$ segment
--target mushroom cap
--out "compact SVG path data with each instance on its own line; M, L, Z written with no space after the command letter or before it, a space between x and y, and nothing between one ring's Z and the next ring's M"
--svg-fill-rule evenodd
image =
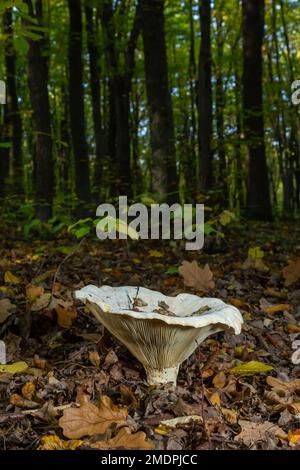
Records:
M189 357L199 344L209 335L224 330L229 330L236 334L240 333L243 319L238 309L215 298L203 298L190 294L180 294L174 297L166 296L162 293L145 288L128 286L119 287L103 286L99 288L91 284L75 292L75 297L83 301L99 321L115 336L126 345L133 355L138 358L146 368L162 370L166 368L176 367Z

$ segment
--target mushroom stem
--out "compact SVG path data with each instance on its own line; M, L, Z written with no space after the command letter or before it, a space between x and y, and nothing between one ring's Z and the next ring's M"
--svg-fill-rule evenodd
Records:
M147 382L151 385L159 385L168 383L172 383L175 387L176 385L177 377L179 369L179 365L177 366L168 368L160 369L155 369L148 366L144 366L147 376Z

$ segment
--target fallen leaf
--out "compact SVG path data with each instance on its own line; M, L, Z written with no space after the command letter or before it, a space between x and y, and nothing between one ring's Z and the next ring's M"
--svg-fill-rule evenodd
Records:
M20 278L16 276L10 271L6 271L4 275L4 281L5 283L20 284L22 282Z
M165 255L161 252L157 250L150 250L149 255L150 257L159 258L163 258L164 256Z
M94 365L95 367L99 367L100 363L100 357L97 351L90 351L89 354L89 360L93 366Z
M214 377L213 382L214 387L219 388L223 388L225 386L226 382L226 376L224 372L222 371L221 371Z
M56 308L57 316L57 321L58 325L62 327L67 329L72 327L72 323L75 318L76 320L77 314L77 310L74 308L64 308L59 305L58 304Z
M82 405L78 408L71 408L64 410L64 413L62 417L59 421L59 425L63 430L64 436L74 440L87 435L100 434L104 434L109 427L113 424L124 424L126 420L128 412L126 407L117 406L112 403L111 399L107 396L103 395L100 399L99 407L89 402Z
M296 430L288 432L288 436L289 442L292 446L297 445L300 440L300 429L296 429Z
M10 400L10 404L20 408L31 409L36 409L39 405L38 403L31 400L29 400L16 393L15 393L11 395Z
M13 374L18 373L25 371L28 367L27 363L23 361L19 361L21 362L12 363L14 364L4 365L0 364L0 373L2 372L9 373Z
M217 393L219 392L215 392L210 395L209 399L212 405L218 407L221 405L221 399L219 394Z
M223 407L220 407L220 409L225 419L228 423L232 425L237 423L238 417L238 412L232 409L228 409Z
M13 304L12 304L10 300L6 298L0 300L0 324L5 322L8 317L16 310L16 306Z
M269 375L266 379L267 384L273 388L274 389L280 391L284 391L289 393L293 393L296 391L300 391L300 379L295 379L291 381L283 381L277 378L270 376Z
M42 310L47 307L48 307L51 299L51 293L45 293L35 299L32 303L30 307L31 310L35 312Z
M233 438L236 441L241 441L248 447L249 447L258 441L262 441L266 440L266 434L272 435L281 439L286 439L287 435L279 426L267 421L260 423L256 423L251 421L243 420L239 420L238 424L241 426L241 432Z
M157 432L157 430L172 429L176 429L177 427L186 425L197 422L203 423L203 419L202 416L198 415L191 415L189 416L183 416L166 420L162 420L159 425L159 427L154 431Z
M285 285L288 287L296 282L300 279L300 257L297 258L289 262L289 263L284 269L283 267L282 273L285 280Z
M186 286L195 288L198 292L202 291L203 292L213 290L215 286L213 279L213 274L207 263L204 268L200 268L195 260L191 262L184 261L179 268L179 272L183 279Z
M291 362L296 365L300 364L300 349L299 349L295 351L294 352L291 357Z
M131 430L127 427L123 427L114 438L110 439L106 441L99 441L91 445L92 448L104 450L111 449L124 449L147 450L151 450L155 448L154 443L146 441L146 433L142 432L131 433Z
M263 308L263 311L267 314L272 314L280 312L287 311L293 308L293 305L289 304L278 304L276 305L270 306Z
M32 399L36 389L35 385L33 382L29 382L25 384L24 384L21 391L22 391L22 393L23 397L29 400L31 400Z
M73 440L67 441L61 440L58 436L54 435L48 435L50 436L45 436L41 438L40 443L37 449L38 450L45 450L49 451L54 450L75 450L79 447L85 442L81 440Z
M42 295L43 295L44 291L44 288L39 286L32 285L28 285L26 288L26 295L29 301L32 302L33 302Z
M273 369L273 367L257 361L250 361L245 363L244 363L234 367L230 369L230 373L234 375L252 375L260 373L264 373L268 372Z

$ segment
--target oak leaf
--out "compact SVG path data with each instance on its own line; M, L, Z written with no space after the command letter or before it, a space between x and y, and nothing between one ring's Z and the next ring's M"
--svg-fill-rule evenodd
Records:
M241 427L241 432L233 438L236 441L242 441L246 446L250 446L256 442L266 440L266 434L272 435L282 439L286 439L287 437L286 433L278 426L273 423L266 421L262 423L258 423L245 420L239 420L239 424Z
M198 291L204 292L206 291L213 290L215 286L213 279L213 274L208 264L206 264L204 268L200 268L195 260L191 262L184 261L179 268L179 274L183 277L184 283L187 287L192 287Z
M288 287L296 282L300 279L300 257L297 257L297 258L291 261L290 262L284 269L283 267L282 273L285 280L285 285Z
M109 397L104 395L100 399L99 407L89 402L85 402L78 408L71 408L64 410L64 415L59 419L59 424L63 431L64 436L70 439L78 439L84 436L98 434L104 434L109 427L114 424L125 424L128 412L126 407L123 407L114 405Z
M124 449L147 450L151 450L155 447L152 442L146 441L146 433L142 432L131 433L131 430L127 427L123 427L114 438L110 439L106 441L99 441L91 445L92 448L104 450L111 449L118 449L122 448Z

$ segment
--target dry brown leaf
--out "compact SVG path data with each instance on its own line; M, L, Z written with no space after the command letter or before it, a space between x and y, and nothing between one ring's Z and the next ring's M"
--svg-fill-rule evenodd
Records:
M123 427L114 438L110 439L106 441L99 441L91 445L92 448L104 450L111 449L124 449L147 450L151 450L155 448L154 443L146 441L146 434L143 432L131 433L131 430L127 427Z
M75 308L64 308L59 305L58 304L56 308L57 316L57 321L58 325L62 327L67 329L72 327L72 323L75 318L76 320L77 314L77 312Z
M241 427L241 432L233 438L237 441L242 441L246 446L250 446L258 441L264 441L266 438L266 433L272 435L281 439L286 439L287 435L279 426L267 421L260 423L244 420L239 420L239 424Z
M262 309L266 314L272 314L280 312L287 311L293 308L293 305L289 304L278 304L270 306L269 306Z
M213 274L207 263L204 268L200 268L195 260L191 262L184 261L179 268L179 274L183 277L184 283L187 287L192 287L198 291L203 292L213 290L215 286L213 279Z
M220 407L220 409L225 419L228 423L232 425L237 423L238 417L238 412L232 409L228 409L226 408Z
M221 405L221 399L219 394L217 393L219 392L215 392L210 395L209 399L212 405L217 407Z
M40 440L40 444L37 449L38 450L71 450L75 450L79 447L84 443L84 441L78 440L62 441L58 436L54 435L48 435L50 436L45 436Z
M294 352L291 357L291 362L296 365L300 364L300 349L299 349L295 351Z
M28 285L26 288L26 295L29 301L29 302L33 302L38 298L44 294L44 288L39 286L32 285Z
M5 322L8 317L16 310L16 306L13 304L12 304L10 300L6 298L0 300L0 324Z
M300 379L295 379L291 381L287 382L281 380L277 378L270 376L268 376L266 380L268 385L272 387L273 389L277 390L281 390L285 392L292 393L293 393L300 390Z
M33 397L35 393L36 388L34 383L33 382L29 382L25 384L24 384L21 391L22 391L22 393L23 397L29 400L31 400Z
M224 372L222 371L221 371L217 374L216 374L213 380L213 383L214 387L219 388L223 388L225 386L226 382L226 376Z
M60 427L62 427L64 436L65 436L71 439L78 439L84 436L98 434L104 434L109 427L113 424L123 424L126 422L127 414L127 407L123 407L114 405L109 397L104 395L100 399L99 407L91 403L83 403L83 405L78 408L70 408L65 410L63 415L59 422Z
M100 357L97 351L90 351L89 354L89 360L93 366L94 365L95 367L99 367L100 363Z
M293 284L299 280L300 278L300 257L297 257L297 258L289 262L289 263L284 269L283 267L282 273L285 280L285 284L287 287Z

